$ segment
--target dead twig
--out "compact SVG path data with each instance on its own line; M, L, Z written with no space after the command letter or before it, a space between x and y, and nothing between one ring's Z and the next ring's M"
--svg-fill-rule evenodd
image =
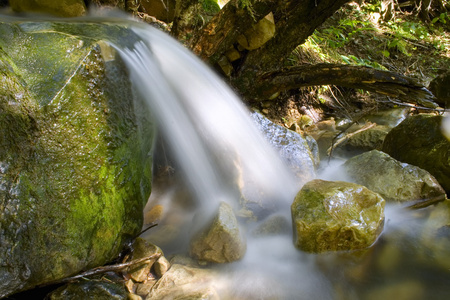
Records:
M128 267L148 261L152 260L157 259L161 256L161 253L156 253L149 256L143 258L132 260L133 261L123 263L103 266L97 267L84 272L74 276L68 277L49 283L44 284L43 286L65 283L71 282L79 279L88 277L105 273L110 272L117 272L122 270Z

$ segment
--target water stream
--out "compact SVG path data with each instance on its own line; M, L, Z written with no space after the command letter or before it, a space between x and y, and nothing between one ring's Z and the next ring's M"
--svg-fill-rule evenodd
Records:
M185 240L178 240L176 244L163 249L167 254L185 251L190 233L210 219L221 201L225 201L235 208L239 208L239 193L237 185L247 183L265 203L277 203L272 213L290 219L290 207L295 195L303 183L298 181L257 129L247 109L227 85L197 58L169 36L153 28L141 24L132 26L132 30L141 40L125 45L111 42L128 66L133 85L145 97L158 123L161 134L167 143L194 202L195 210L178 212ZM370 283L383 288L405 283L406 291L400 290L399 299L445 299L449 294L449 277L445 269L435 272L435 268L421 267L414 272L424 272L431 268L430 273L418 274L410 278L407 270L417 269L404 262L392 262L395 266L391 268L388 261L385 268L390 275L380 272L371 274L372 259L334 255L311 255L298 251L293 245L291 228L276 236L263 237L247 234L247 253L241 261L216 267L221 273L215 284L216 289L225 293L233 299L362 299L358 293L364 293L366 284ZM402 236L396 242L410 239L411 245L403 242L394 255L416 258L416 254L422 250L420 246L413 246L423 221L417 221L414 213L390 205L386 211L386 223L384 235L392 241L392 236ZM324 174L323 178L344 180L337 166ZM411 298L406 297L417 280L425 286ZM257 224L249 222L242 222L243 232L250 233ZM193 225L192 218L200 211L203 218ZM171 214L170 203L173 199L168 195L165 204ZM372 252L383 251L384 248L375 248ZM356 288L351 285L355 282L362 284ZM380 299L369 296L363 299Z

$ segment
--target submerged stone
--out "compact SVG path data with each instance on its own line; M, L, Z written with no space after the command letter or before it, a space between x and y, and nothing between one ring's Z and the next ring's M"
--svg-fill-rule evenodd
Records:
M213 270L198 268L199 267L180 265L182 264L173 263L169 271L165 273L163 277L155 284L146 298L151 300L162 299L195 299L216 300L220 299L214 286L214 281L218 274Z
M63 286L54 291L46 297L51 300L74 300L87 299L96 300L109 299L124 300L128 299L128 293L123 285L111 282L102 281L98 280L84 281L76 283L71 283Z
M401 123L389 132L384 141L382 151L388 154L392 157L400 161L414 165L426 170L434 176L448 194L450 191L450 141L445 138L441 129L443 117L434 115L422 114L423 115L412 116L406 119Z
M305 184L296 197L291 207L294 231L294 242L296 247L303 251L317 253L329 251L344 251L368 248L374 243L383 229L384 221L384 209L385 201L377 194L369 190L365 187L357 184L338 181L334 182L315 179Z
M240 231L238 223L231 207L229 204L222 202L219 207L218 213L214 218L212 222L197 234L193 238L190 245L190 255L195 258L201 261L219 263L224 263L236 261L240 259L244 256L246 249L246 243Z
M402 163L389 156L389 155L380 151L374 150L354 157L346 161L344 165L348 175L355 183L363 185L369 189L381 195L386 201L395 202L411 202L412 205L420 207L426 206L445 199L445 192L434 177L428 172L418 167L406 163Z
M139 259L151 256L156 254L160 254L161 256L139 264L134 265L128 268L128 273L132 279L136 282L144 282L148 277L151 269L155 262L161 257L163 257L163 251L157 246L148 242L141 238L137 238L134 242L132 246L133 253L132 256L132 260Z
M119 57L102 55L107 51L114 54L112 49L91 39L77 36L76 32L83 29L82 23L64 26L71 34L59 33L51 23L24 22L11 24L0 23L0 148L0 297L69 276L112 260L141 230L143 206L150 194L151 160L149 153L152 147L153 131L147 110L134 94L124 66ZM113 27L87 24L85 30L93 32Z

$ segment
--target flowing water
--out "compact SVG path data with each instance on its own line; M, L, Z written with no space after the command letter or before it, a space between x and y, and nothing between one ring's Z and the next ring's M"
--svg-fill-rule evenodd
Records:
M189 233L194 231L192 217L201 211L202 224L209 220L221 201L229 202L234 208L239 209L239 185L248 184L265 203L275 203L272 213L290 219L289 207L301 185L258 131L249 116L249 112L228 86L192 54L167 35L151 27L132 23L131 30L140 38L127 45L111 42L128 66L134 87L145 97L159 125L160 131L171 152L191 195L195 200L192 209L176 213L175 207L167 214L177 214L181 220L177 220L179 226L183 227L181 234L187 240L177 240L175 245L169 246L167 251L183 253L186 249ZM292 244L292 228L279 235L262 237L248 234L246 255L241 261L216 267L221 273L214 285L218 292L222 291L232 299L368 299L391 298L395 294L400 299L444 299L450 294L448 270L427 263L436 259L425 253L419 268L414 262L423 250L417 241L425 219L416 218L417 213L389 206L386 211L385 238L369 251L353 256L343 254L311 255L298 251ZM326 179L344 179L339 167L327 169ZM245 221L241 225L244 232L251 233L258 223ZM174 194L166 193L164 203L170 210ZM373 261L388 249L390 254L378 262ZM375 292L363 297L367 291L373 288ZM390 243L395 246L386 248L385 243Z

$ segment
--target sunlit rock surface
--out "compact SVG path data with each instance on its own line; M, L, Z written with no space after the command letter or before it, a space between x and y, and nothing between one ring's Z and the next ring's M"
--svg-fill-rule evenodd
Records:
M222 202L219 207L218 213L214 218L212 222L197 234L193 238L190 245L190 255L198 260L208 262L223 263L232 262L241 259L245 253L246 249L246 244L242 234L241 234L238 223L231 207L229 204Z
M445 192L435 178L428 172L418 167L406 163L402 163L398 161L381 151L374 150L354 157L346 161L344 165L348 175L355 183L363 185L369 189L381 195L386 201L397 202L411 202L411 205L425 206L445 199Z
M58 33L63 24L26 22L15 25L0 22L0 147L0 297L47 282L56 280L105 263L117 257L122 247L141 231L143 205L150 193L152 129L145 109L135 96L121 61L115 59L114 52L103 43L98 43L88 38L77 37L74 33L84 28L86 33L109 28L111 36L116 27L102 27L65 24L63 28L72 34Z
M382 150L397 160L417 166L430 172L438 181L448 194L450 190L450 141L446 139L442 132L441 127L443 117L440 116L424 114L410 117L406 119L388 133L383 144Z
M238 36L237 41L244 49L250 50L254 50L261 47L275 35L276 28L273 15L274 14L270 13L262 19L256 24L251 28L245 31L244 34Z
M262 115L255 112L252 116L258 127L264 135L267 140L278 152L288 166L302 182L306 182L315 177L316 171L316 158L311 150L309 143L316 151L317 147L316 144L312 139L308 140L297 133L274 123Z
M202 269L197 267L184 265L175 263L153 287L149 295L144 299L197 299L216 300L220 299L214 286L214 281L217 275L215 271L207 269Z
M163 258L163 251L157 246L148 242L141 238L137 238L134 242L132 246L133 251L132 252L132 260L140 259L154 255L159 253ZM131 278L136 282L143 282L147 279L151 269L154 264L158 258L152 259L139 264L134 265L128 268L128 273Z
M341 251L363 249L372 245L382 231L384 223L384 209L385 201L377 194L360 185L338 181L333 182L316 179L305 184L296 197L291 207L294 230L294 242L296 247L304 251L316 253L330 251Z

